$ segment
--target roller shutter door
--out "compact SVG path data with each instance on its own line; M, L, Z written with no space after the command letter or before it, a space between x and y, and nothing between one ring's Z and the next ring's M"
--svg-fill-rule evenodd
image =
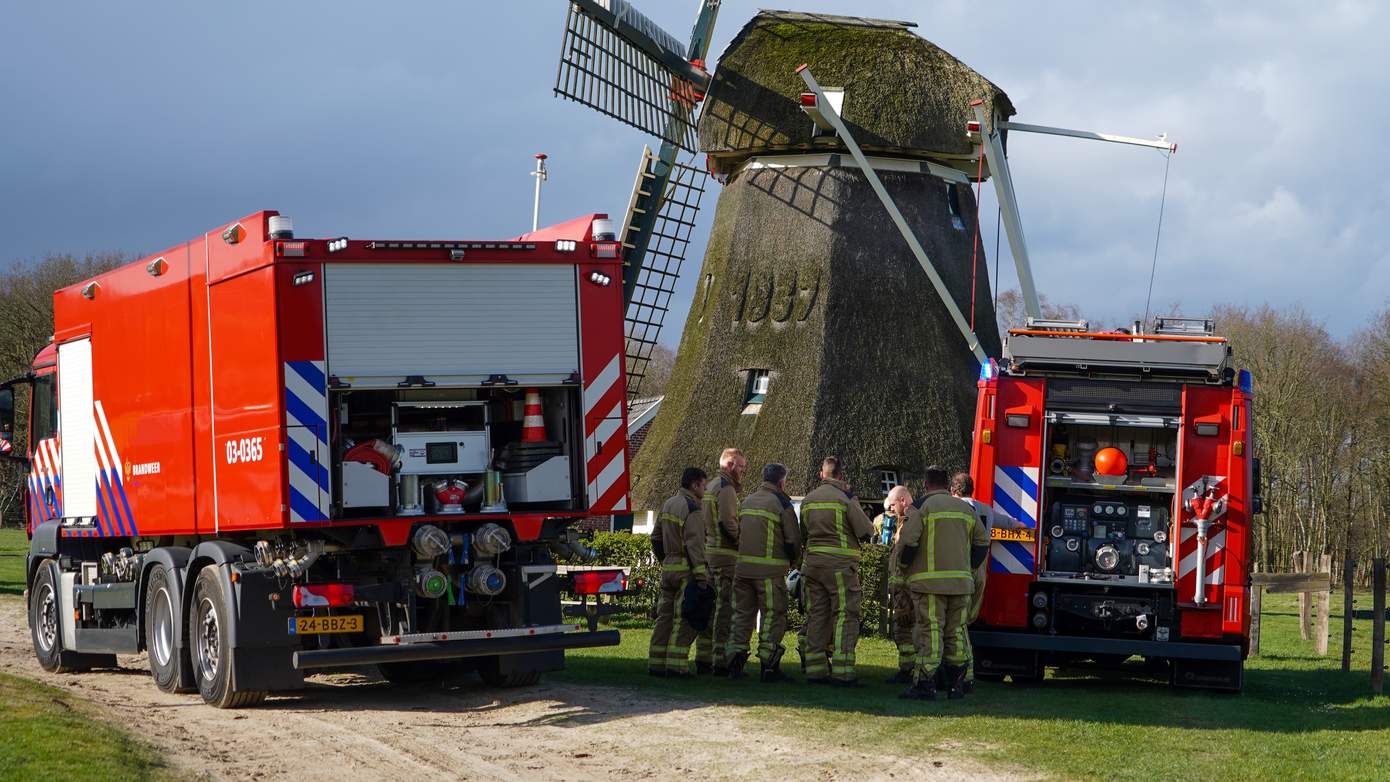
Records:
M325 269L326 329L329 374L355 386L391 386L413 374L442 385L471 385L501 373L520 383L561 382L579 370L576 267L567 265L490 264L326 264Z

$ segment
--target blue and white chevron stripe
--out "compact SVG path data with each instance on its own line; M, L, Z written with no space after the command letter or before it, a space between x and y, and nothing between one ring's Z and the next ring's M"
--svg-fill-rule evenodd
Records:
M328 414L327 378L325 361L285 361L286 456L288 463L290 521L295 522L327 520L331 503L331 484L329 479Z
M995 466L992 499L995 507L1023 523L1026 527L1036 530L1038 526L1039 470L1035 467L1011 466ZM992 542L990 572L1032 575L1035 571L1035 542L997 541Z

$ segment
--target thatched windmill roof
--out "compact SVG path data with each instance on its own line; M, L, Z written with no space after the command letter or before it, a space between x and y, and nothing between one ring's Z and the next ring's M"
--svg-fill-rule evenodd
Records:
M799 108L798 97L805 87L795 68L808 63L822 86L846 89L843 115L852 133L867 153L929 158L976 174L964 129L973 99L985 100L986 115L1011 116L1015 109L1002 90L944 50L911 32L914 23L783 11L762 11L746 24L723 53L713 77L698 127L699 143L719 171L726 172L749 154L841 148L835 138L812 138L812 124Z

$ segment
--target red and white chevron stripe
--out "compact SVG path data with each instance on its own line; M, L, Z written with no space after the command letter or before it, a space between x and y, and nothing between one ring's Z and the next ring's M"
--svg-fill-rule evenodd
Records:
M628 492L626 436L622 430L626 395L624 385L621 381L623 353L615 353L602 371L586 384L583 395L586 470L588 503L591 513L625 512L629 509Z

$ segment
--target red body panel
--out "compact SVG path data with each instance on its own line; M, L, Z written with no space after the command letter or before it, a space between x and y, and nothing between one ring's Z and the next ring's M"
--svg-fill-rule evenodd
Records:
M323 275L324 263L382 263L367 242L354 241L338 253L328 254L326 240L303 239L303 257L281 257L277 242L265 240L269 210L214 229L202 237L99 276L94 297L82 296L85 281L55 293L55 343L91 337L93 396L110 429L98 424L98 454L111 460L110 487L98 484L103 516L96 529L69 534L121 536L198 535L287 527L291 500L286 455L291 440L286 411L286 362L325 362ZM527 236L521 249L503 243L470 243L466 260L451 259L448 252L421 246L391 253L408 263L559 264L576 267L585 434L594 451L586 454L590 500L587 512L508 515L520 539L536 539L544 519L624 511L628 506L622 287L620 260L590 257L593 214ZM388 545L401 545L419 517L296 523L295 527L378 524ZM578 242L577 252L559 252L553 246L558 238ZM316 272L310 284L293 285L295 273ZM600 285L587 281L592 270L618 284ZM236 224L241 241L229 244L222 233ZM44 518L38 495L31 498L29 514ZM162 274L152 274L146 264L163 258Z
M1009 502L1003 495L1005 485L1026 490L1026 480L1016 482L1012 477L1023 471L1031 473L1033 489L1032 507L1015 507L1013 514L1038 531L1042 517L1039 502L1041 467L1043 460L1043 416L1044 380L1003 378L981 382L981 398L977 415L972 475L976 488L976 498L988 504ZM992 542L987 587L980 617L985 624L1001 627L1025 627L1028 621L1028 589L1036 577L1041 535L1036 535L1033 543ZM1008 413L1028 416L1028 425L1022 428L1007 426ZM989 444L984 443L986 429L991 431ZM1027 510L1032 510L1032 519L1027 518Z

